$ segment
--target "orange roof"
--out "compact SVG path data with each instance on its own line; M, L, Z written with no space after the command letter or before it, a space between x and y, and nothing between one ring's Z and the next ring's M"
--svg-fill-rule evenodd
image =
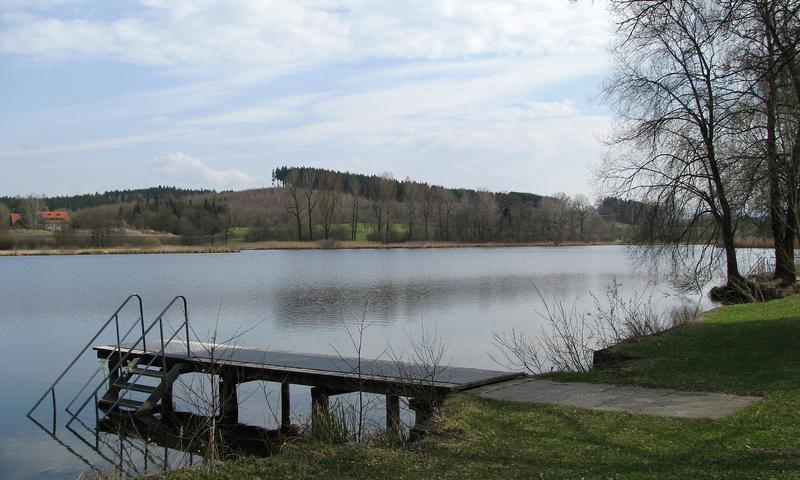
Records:
M18 213L11 213L10 218L10 222L12 227L13 226L21 219L21 215Z
M70 223L70 217L68 211L41 211L37 212L37 216L43 220L47 223Z

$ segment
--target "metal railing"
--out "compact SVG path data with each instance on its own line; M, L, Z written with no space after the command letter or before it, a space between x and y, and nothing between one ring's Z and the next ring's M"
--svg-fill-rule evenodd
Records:
M137 320L141 326L143 332L142 336L145 335L142 299L138 294L132 294L126 298L123 302L80 351L69 363L67 366L45 391L42 395L26 414L27 417L34 421L32 414L44 401L49 394L52 399L53 416L52 423L53 434L55 433L57 416L56 393L56 387L79 360L100 336L113 322L115 327L117 342L118 346L136 326L136 322L131 326L123 337L120 337L119 318L121 311L133 300L137 300L139 316Z
M117 372L124 367L141 342L142 346L141 352L151 354L146 349L146 336L158 325L159 329L160 349L156 352L152 352L152 357L149 362L143 365L144 369L152 366L160 358L162 371L166 375L166 347L181 333L185 331L187 359L192 357L189 332L187 299L180 295L173 298L157 317L147 327L143 329L142 334L133 344L126 348L124 354L121 342L116 345L115 352L109 358L115 355L118 357L116 364L108 369L109 372ZM97 393L110 379L105 377L86 397L75 412L69 410L95 376L94 374L70 402L66 410L70 415L70 420L66 423L67 428L94 398L95 417L100 418L97 409ZM164 317L177 303L183 307L183 320L175 329L171 336L165 340L163 323ZM124 396L130 389L130 384L135 383L129 381L127 386L120 389L117 394L117 398L107 410L111 411L119 405ZM141 371L132 373L141 377Z
M754 276L766 274L771 272L775 269L774 259L770 257L761 256L757 258L756 262L752 265L748 271L747 276Z

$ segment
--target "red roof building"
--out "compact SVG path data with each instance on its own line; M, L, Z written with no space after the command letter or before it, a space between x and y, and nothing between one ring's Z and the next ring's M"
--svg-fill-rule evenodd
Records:
M10 215L10 226L13 227L20 221L21 217L22 216L18 213L12 212Z
M41 211L37 212L37 216L46 224L67 224L72 223L68 211Z

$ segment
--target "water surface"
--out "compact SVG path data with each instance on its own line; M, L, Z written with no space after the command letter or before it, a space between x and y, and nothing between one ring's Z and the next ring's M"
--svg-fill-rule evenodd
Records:
M0 379L0 478L75 478L88 466L28 421L23 415L63 367L127 295L138 292L144 300L145 317L152 320L174 295L185 295L189 302L190 323L199 340L236 338L236 344L277 350L354 355L349 333L364 320L363 356L378 357L390 349L398 353L408 350L409 338L418 339L423 331L437 336L446 347L446 362L454 365L498 369L490 358L492 333L520 329L531 332L542 322L535 312L542 306L534 291L537 287L546 298L557 298L584 311L591 309L590 291L600 295L616 279L624 295L648 293L662 309L684 303L709 305L703 297L678 296L667 284L656 284L653 274L630 263L623 246L589 247L256 251L227 254L60 256L50 257L0 257ZM272 417L264 408L264 396L274 399L274 386L244 385L242 421L269 426ZM89 356L78 365L77 374L67 380L58 398L65 398L97 363ZM307 413L307 390L300 389L294 394L294 410ZM93 453L73 447L94 463Z

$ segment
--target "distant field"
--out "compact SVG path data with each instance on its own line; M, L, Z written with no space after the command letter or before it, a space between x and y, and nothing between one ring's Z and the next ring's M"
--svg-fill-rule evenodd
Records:
M368 235L374 232L375 225L370 223L357 223L356 241L368 241ZM405 236L408 230L407 225L398 223L392 224L392 230L397 234L401 236ZM351 224L349 223L341 223L339 224L334 224L333 227L337 228L345 229L350 232Z

